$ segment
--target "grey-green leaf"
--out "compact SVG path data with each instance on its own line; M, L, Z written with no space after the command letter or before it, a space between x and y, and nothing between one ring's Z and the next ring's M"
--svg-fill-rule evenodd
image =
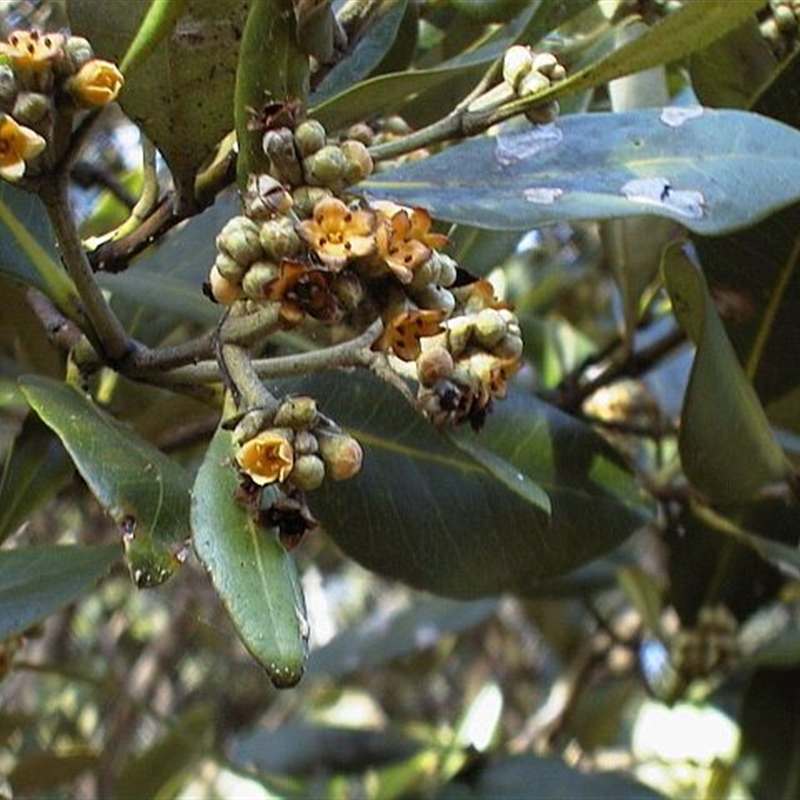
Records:
M294 563L271 531L259 527L245 510L234 502L239 480L231 462L233 447L231 433L220 427L211 442L197 476L192 495L192 525L194 549L207 571L245 646L264 667L273 683L279 687L294 686L302 676L307 655L308 626L302 590Z
M681 247L672 245L665 253L663 271L677 319L697 348L683 407L679 444L684 471L694 486L711 501L724 504L746 502L768 487L787 480L788 464L773 434L757 395L744 375L718 315L701 272L691 262Z
M750 225L768 214L800 198L800 133L785 125L742 111L717 111L694 107L565 116L552 125L532 127L468 141L451 147L440 154L372 177L356 187L362 195L427 208L434 217L463 224L505 230L526 230L546 224L579 219L605 219L642 214L664 215L699 233L717 234Z
M119 557L119 547L114 546L71 546L39 546L0 551L0 641L24 631L71 602L93 587Z
M21 388L30 405L47 425L57 433L80 473L98 500L120 526L128 564L134 580L139 587L154 586L166 580L184 560L190 528L190 480L184 469L98 406L89 398L71 386L43 377L29 376L21 379Z

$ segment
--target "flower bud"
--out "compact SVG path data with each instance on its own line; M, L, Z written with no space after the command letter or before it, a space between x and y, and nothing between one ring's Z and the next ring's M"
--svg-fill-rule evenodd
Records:
M264 222L260 229L260 240L262 248L267 257L279 263L284 258L290 258L298 254L302 248L302 242L295 230L291 219L285 216L281 216Z
M86 63L94 58L94 53L90 42L85 38L78 36L69 36L65 42L64 49L68 60L76 72Z
M361 467L363 456L362 448L354 438L345 433L335 432L319 431L317 437L319 442L320 454L325 464L327 475L337 481L349 479L358 473Z
M243 295L239 284L222 276L216 266L211 267L209 275L209 283L212 296L220 305L230 306Z
M342 307L347 311L353 311L359 307L366 297L366 291L364 285L358 275L349 271L344 271L335 275L332 284L332 291L337 299L341 302Z
M77 104L84 107L92 108L104 106L114 101L117 97L124 84L124 77L115 64L99 59L93 59L83 64L77 73L67 81L66 87Z
M35 125L47 117L54 107L51 95L33 92L22 92L18 94L12 112L12 116L20 122L31 126Z
M439 380L448 379L452 376L454 368L453 358L448 350L439 344L422 350L416 362L418 379L421 384L426 387L433 387Z
M9 111L13 106L17 96L18 88L15 76L11 67L7 64L0 64L0 106Z
M310 455L317 454L319 450L319 446L317 438L313 432L304 429L295 432L294 443L293 442L296 455Z
M326 144L326 132L324 126L316 120L306 120L296 127L294 134L294 141L301 158L305 158L320 150Z
M283 183L291 185L299 185L303 183L303 175L301 165L294 144L294 137L291 130L287 128L280 128L266 131L263 136L262 143L264 151L270 160L270 171L274 177Z
M350 127L346 133L347 139L351 139L359 141L368 147L373 144L375 137L375 133L371 127L367 124L362 122L363 123L357 123Z
M456 302L451 292L447 289L434 284L430 284L415 291L411 292L416 303L420 308L427 309L435 309L443 311L448 318L455 308Z
M306 181L309 185L337 188L342 185L348 166L347 158L340 148L334 145L326 145L314 154L304 159L303 165Z
M275 425L292 428L296 430L302 428L312 428L318 420L318 411L316 402L313 398L306 396L294 396L283 401L276 414Z
M330 190L314 186L301 186L293 190L292 196L295 210L299 217L303 218L312 216L314 207L323 199L333 195Z
M450 352L455 356L460 355L466 348L472 336L473 330L473 318L465 316L458 316L447 321L447 339Z
M272 176L267 174L249 175L246 189L242 194L243 207L247 217L260 220L268 219L278 214L283 214L289 211L293 205L292 197L279 181Z
M244 216L237 216L229 219L216 238L217 248L245 267L263 256L263 252L260 241L260 231L258 225L252 220Z
M240 284L247 268L235 260L225 252L218 252L214 264L214 266L222 277L234 283Z
M503 62L503 78L516 92L523 78L527 76L531 71L533 62L533 55L530 47L519 45L514 45L507 50Z
M507 330L507 325L501 314L496 309L488 308L479 312L474 320L474 330L475 336L480 344L487 349L491 348L499 342L504 336Z
M539 71L533 71L521 80L517 88L517 92L520 97L524 97L535 94L549 87L551 83L550 79Z
M300 456L295 460L294 467L289 476L289 481L300 490L309 491L319 488L324 480L326 472L325 465L322 459L318 455L309 454Z
M247 297L253 300L263 299L265 296L265 287L280 276L280 269L278 265L272 262L260 260L251 264L242 278L241 287Z
M348 184L355 184L369 176L372 172L374 167L372 159L366 147L362 142L350 139L343 142L341 146L341 150L347 160L347 164L344 177Z

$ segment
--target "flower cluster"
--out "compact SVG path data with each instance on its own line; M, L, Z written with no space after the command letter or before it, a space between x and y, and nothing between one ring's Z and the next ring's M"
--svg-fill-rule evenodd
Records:
M769 5L765 10L766 14L760 24L761 33L772 48L778 58L784 58L798 48L798 33L800 29L800 0L770 0Z
M77 110L101 107L116 99L124 83L123 76L113 63L95 58L90 45L85 38L47 32L19 30L11 33L6 42L0 43L0 177L9 181L19 181L30 167L36 171L41 156L53 141L57 118L72 115Z
M449 237L435 230L428 211L380 201L348 200L342 188L368 175L372 165L366 146L356 138L330 144L320 123L306 120L294 128L269 129L264 136L264 149L269 158L270 174L253 177L244 198L245 213L228 221L217 237L217 256L209 274L208 291L215 300L223 305L273 306L284 329L312 320L318 324L360 326L380 317L385 328L374 348L386 354L388 365L403 378L417 383L417 406L437 424L469 423L479 428L494 399L504 397L508 378L519 368L522 346L519 324L511 309L496 299L491 284L468 275L444 252ZM284 481L294 469L285 449L272 433L260 443L257 460L267 457L273 469L269 479Z
M717 670L730 669L739 657L738 630L738 621L725 606L703 606L699 611L695 627L678 632L671 643L670 652L672 664L679 674L688 680L707 677Z

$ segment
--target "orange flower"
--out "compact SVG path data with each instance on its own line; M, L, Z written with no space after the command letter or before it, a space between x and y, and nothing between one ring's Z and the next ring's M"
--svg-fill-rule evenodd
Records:
M383 219L376 235L378 254L402 283L406 284L412 281L414 271L431 258L431 249L444 247L450 241L442 234L430 232L432 221L430 215L422 208L408 208L389 202L378 202L373 204Z
M278 301L282 304L280 310L282 320L289 326L299 324L307 313L312 317L323 322L331 322L339 315L339 307L331 288L332 273L326 270L310 267L302 262L285 259L281 261L279 277L264 286L264 295L267 300Z
M437 309L420 310L416 309L402 312L395 316L387 325L383 333L376 343L375 348L385 350L389 349L399 358L405 361L413 361L421 354L420 338L437 335L443 329L441 323L445 316L445 311Z
M241 445L236 455L236 460L243 472L249 476L254 483L261 486L278 481L282 482L287 479L294 466L294 453L292 445L286 437L278 430L266 430Z
M326 197L315 205L312 218L301 222L299 226L299 233L317 255L331 270L338 271L342 269L349 259L369 255L375 249L375 214L367 210L352 210L342 201L332 197Z
M44 138L34 131L17 123L12 117L5 115L0 118L0 177L9 181L17 181L23 177L26 167L26 162L38 156L46 147L46 142Z
M11 33L7 43L0 43L0 54L8 57L15 67L35 71L42 71L50 67L52 61L62 54L65 38L62 34L54 33L42 33L36 30L19 30Z
M77 73L67 82L67 89L78 104L89 108L105 106L115 100L124 84L124 77L114 63L100 59L91 59L84 64Z

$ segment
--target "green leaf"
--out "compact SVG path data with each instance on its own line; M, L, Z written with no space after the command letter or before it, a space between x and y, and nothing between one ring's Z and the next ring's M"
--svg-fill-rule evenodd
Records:
M58 753L53 749L33 753L20 759L9 776L9 780L18 796L43 797L56 795L55 788L72 781L88 770L96 770L99 766L101 757L99 753L86 747L76 747L73 752L62 750Z
M76 322L82 321L78 309L81 303L74 285L57 260L53 233L42 204L36 196L13 187L4 181L0 181L0 272L35 288L47 295L66 316Z
M682 247L672 246L666 252L663 265L664 276L678 322L697 347L684 402L679 439L679 448L684 471L694 487L714 503L729 504L745 502L756 497L767 487L785 481L788 474L788 464L773 434L757 395L744 375L717 313L702 274L690 261Z
M232 434L220 427L211 443L198 473L192 494L192 525L194 549L207 571L245 646L264 667L276 687L294 686L302 676L307 655L308 626L302 590L294 563L271 531L258 526L247 511L234 502L238 486L237 474L230 461L233 451Z
M96 405L91 399L70 386L45 378L30 376L21 380L21 387L29 403L45 423L57 433L80 473L99 501L121 528L129 569L136 584L141 587L154 586L166 580L183 561L190 528L190 481L183 468Z
M14 441L5 463L0 484L0 543L15 532L24 521L44 502L62 487L72 473L72 463L58 440L46 426L41 423L35 415L29 415Z
M339 678L355 671L368 671L382 666L395 659L408 656L437 645L446 636L458 634L484 623L496 613L499 601L493 598L465 603L433 597L416 603L410 608L387 617L378 613L361 624L346 629L327 644L313 652L309 661L309 675L323 675L328 678Z
M751 777L750 787L755 798L779 798L789 800L800 795L800 771L796 766L800 761L800 669L759 669L753 675L745 692L740 719L742 738L740 761L752 765L748 773Z
M684 4L677 11L664 18L640 37L615 50L607 56L569 76L566 80L555 84L536 95L543 101L603 85L614 79L676 61L697 52L746 22L765 4L764 0L738 0L734 4L727 0L703 0Z
M39 546L0 551L0 641L24 631L89 591L119 557L119 549L116 545L96 546L72 546Z
M407 0L391 0L380 5L378 11L370 21L368 29L363 33L350 53L331 70L312 94L311 102L318 104L335 95L349 88L370 74L381 61L393 44L408 4Z
M324 487L309 495L309 502L331 536L347 554L371 570L442 595L458 598L476 598L506 591L535 592L544 580L564 573L614 548L646 520L652 511L640 495L633 477L618 463L609 447L591 429L533 398L515 394L497 404L480 435L465 431L454 434L491 452L550 496L552 516L496 478L497 470L487 468L413 411L394 390L366 375L321 375L291 387L321 398L323 411L352 432L365 448L364 466L356 479Z
M373 198L426 207L436 217L453 222L504 230L525 230L551 223L581 219L605 219L646 213L668 217L699 233L720 233L749 225L800 197L800 132L757 115L738 111L714 111L697 107L615 113L579 114L565 117L552 125L529 128L460 143L431 158L405 164L395 170L376 174L356 187L356 191Z
M189 202L194 196L194 177L201 164L212 154L217 143L233 126L233 97L240 39L249 5L248 0L231 0L221 3L210 0L188 0L170 35L160 40L155 47L126 74L126 84L118 100L126 114L137 123L166 159L182 198ZM103 0L69 0L68 9L73 33L88 37L99 55L119 62L133 41L151 5L149 0L126 0L120 3L108 3Z
M290 0L252 0L244 30L238 67L236 75L234 113L238 146L237 173L240 189L245 189L249 175L269 171L269 160L262 145L263 131L253 124L253 110L260 111L266 103L297 101L305 108L308 93L309 61L298 42L294 11Z

